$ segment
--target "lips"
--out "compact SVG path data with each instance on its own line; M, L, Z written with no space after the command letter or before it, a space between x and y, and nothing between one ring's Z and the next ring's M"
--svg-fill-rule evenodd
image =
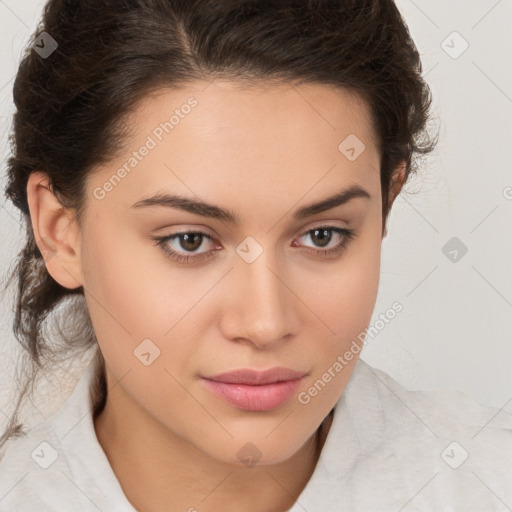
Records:
M237 408L248 411L267 411L275 409L286 403L297 390L307 373L281 367L278 367L263 371L247 369L241 369L209 377L203 377L203 381L207 389L219 398Z
M283 367L275 367L264 371L260 371L248 369L240 369L205 378L212 381L221 382L232 384L240 384L257 385L268 384L299 379L306 375L306 372L302 372Z

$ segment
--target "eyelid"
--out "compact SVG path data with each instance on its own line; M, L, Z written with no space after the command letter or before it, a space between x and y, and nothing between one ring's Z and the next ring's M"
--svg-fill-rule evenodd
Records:
M198 224L191 225L183 224L176 224L174 225L167 225L162 227L155 230L155 234L160 232L167 233L169 229L177 229L177 231L172 232L167 235L168 237L181 234L190 233L198 233L200 232L214 239L219 239L218 235L210 228L204 225ZM163 237L164 235L160 235Z
M328 220L323 220L321 221L315 221L311 223L304 228L298 233L300 237L314 229L325 228L334 229L332 228L341 229L349 229L349 227L345 225L338 225L335 223L340 221Z

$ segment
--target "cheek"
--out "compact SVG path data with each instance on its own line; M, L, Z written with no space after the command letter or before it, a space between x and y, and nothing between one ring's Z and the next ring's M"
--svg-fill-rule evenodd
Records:
M93 297L91 301L95 310L103 308L106 316L110 315L110 322L117 321L127 331L136 335L148 336L152 334L159 337L172 326L174 318L178 316L188 302L187 293L192 294L186 284L186 277L177 272L171 275L160 249L150 241L125 230L112 228L106 225L88 234L86 252L84 256L84 266L85 286Z
M133 350L144 338L157 339L162 335L163 326L158 325L158 319L162 318L164 307L161 303L161 282L149 282L147 275L148 260L145 252L151 249L138 244L121 229L117 229L103 222L87 233L83 257L84 285L86 301L99 344L107 360L123 362L123 366L132 362Z
M337 262L332 264L329 269L323 268L316 273L310 272L306 274L302 281L301 288L301 295L306 298L312 309L325 324L317 322L318 329L322 329L326 333L330 333L330 344L334 338L337 345L348 343L362 330L366 328L371 319L378 291L380 271L380 261L381 241L378 230L367 230L364 235L353 241L353 246L349 245L345 252Z
M180 367L180 361L192 360L187 352L179 359L178 353L192 351L191 343L187 343L187 336L191 336L197 323L188 321L193 317L195 306L208 291L217 278L192 269L188 272L182 269L172 267L159 247L137 235L104 224L93 232L88 233L86 249L84 255L84 274L87 305L100 347L107 361L114 363L118 374L131 368L137 362L134 352L144 340L149 339L156 346L155 353L160 355L159 364L168 360L169 356L166 352L169 339L174 339L172 350L175 369Z
M301 350L307 354L312 367L312 374L302 388L298 396L299 410L303 408L313 416L320 418L324 417L338 400L350 377L362 349L362 334L370 323L378 291L380 268L380 240L377 229L372 237L369 232L364 239L360 239L357 248L348 249L337 265L333 265L331 278L317 276L316 284L308 278L302 285L302 293L307 293L308 303L314 306L314 311L321 320L314 318L310 324L310 335L303 337L307 340ZM314 339L314 351L307 343Z

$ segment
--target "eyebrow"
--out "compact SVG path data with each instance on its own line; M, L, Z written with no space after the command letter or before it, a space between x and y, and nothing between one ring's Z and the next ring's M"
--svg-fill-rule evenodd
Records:
M239 224L239 218L237 214L230 210L199 200L192 199L177 195L172 195L165 193L158 193L148 198L140 200L133 204L131 208L139 208L160 206L177 209L202 216L228 222L234 224ZM293 218L297 220L303 219L318 213L326 211L338 206L345 204L351 200L357 198L371 199L370 194L358 185L354 185L318 202L311 203L295 211Z

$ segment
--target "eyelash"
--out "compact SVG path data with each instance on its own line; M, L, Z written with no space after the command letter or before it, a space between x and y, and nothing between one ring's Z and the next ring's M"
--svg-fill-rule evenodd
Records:
M174 260L180 263L198 262L207 259L212 256L213 250L203 253L199 253L199 256L181 254L169 248L168 242L181 236L187 234L201 235L202 237L213 240L211 236L204 232L191 230L179 232L165 237L153 237L155 245L159 246L165 254ZM351 241L357 236L354 230L345 228L341 228L333 226L319 226L305 231L297 238L301 238L317 230L329 230L344 236L342 241L336 246L327 250L316 249L309 247L305 249L323 257L328 257L335 254L341 255L348 246Z

